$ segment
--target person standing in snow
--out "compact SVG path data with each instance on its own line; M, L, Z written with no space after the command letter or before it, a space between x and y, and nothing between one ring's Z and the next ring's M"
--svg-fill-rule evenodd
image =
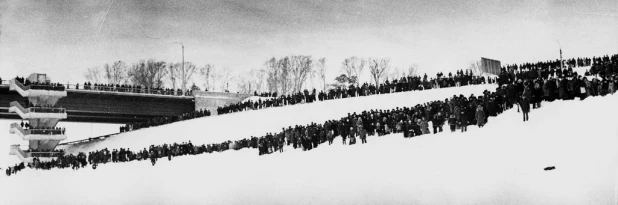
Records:
M448 122L451 130L451 132L455 132L456 128L457 121L455 115L456 114L450 114Z
M436 113L431 120L432 121L433 133L433 134L437 134L437 132L442 132L442 126L444 122L444 118L442 117L440 112Z
M523 114L523 122L528 121L528 114L530 111L530 103L528 99L524 96L523 96L521 101L520 104Z
M428 123L426 119L424 118L426 117L422 117L422 119L419 119L418 125L419 125L422 131L422 134L429 134L430 132L428 127Z
M478 106L476 110L475 118L479 127L483 127L485 123L485 113L481 105L478 105Z
M367 132L366 130L361 127L363 126L359 126L360 137L362 144L363 144L367 143L367 139L366 141L367 136Z
M467 116L464 110L462 110L459 116L458 122L462 132L466 132L467 131L468 121L468 114Z
M356 143L356 137L352 127L350 127L350 134L349 136L350 140L349 145L352 145Z
M611 78L608 83L608 92L613 95L615 91L615 79L612 80Z

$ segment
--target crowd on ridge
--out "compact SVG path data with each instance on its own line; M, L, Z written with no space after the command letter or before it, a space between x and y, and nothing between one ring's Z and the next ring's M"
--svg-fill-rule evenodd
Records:
M262 109L272 107L276 107L321 101L337 99L383 94L421 90L470 85L486 84L486 77L474 76L471 70L460 70L454 75L450 72L447 77L440 73L434 78L429 79L426 73L422 78L419 76L408 76L395 79L391 81L387 80L383 83L377 86L372 84L366 83L359 85L352 84L347 87L339 87L335 89L331 89L325 92L321 90L318 94L314 88L311 92L305 89L304 91L286 95L278 95L276 92L272 93L260 93L254 92L254 96L269 97L273 99L259 99L255 101L250 100L217 108L217 115L251 110ZM493 78L488 78L490 84Z
M339 120L329 120L322 124L312 123L308 125L283 128L279 133L267 133L263 136L235 141L228 141L221 143L195 146L191 143L154 145L139 151L124 149L110 151L106 149L90 152L87 157L85 153L63 156L49 162L41 162L37 159L26 166L39 169L64 168L80 169L90 163L95 170L98 164L146 160L150 160L153 166L159 158L171 158L178 156L219 152L231 149L253 148L258 149L258 155L282 152L285 145L290 145L295 149L310 150L325 142L332 144L335 138L340 136L343 144L355 145L357 136L363 144L367 142L367 136L382 136L395 133L402 133L404 138L408 138L431 133L431 127L434 134L443 131L443 127L446 123L451 132L457 131L466 132L469 125L483 126L488 122L489 116L495 116L516 105L522 110L524 123L527 119L527 115L530 111L530 104L534 104L532 109L540 108L541 101L572 100L577 97L583 100L590 96L603 96L615 93L618 80L618 55L592 58L594 72L588 71L582 76L570 69L542 68L532 63L530 68L508 69L504 67L497 80L498 86L494 92L486 91L480 96L472 96L455 95L449 99L429 102L410 107L397 108L389 110L372 110L349 114ZM6 170L8 176L26 167L23 162ZM596 87L587 77L600 80ZM549 89L553 86L550 80L555 80L556 89ZM560 82L567 83L565 88Z
M281 106L315 102L317 97L320 101L361 96L409 91L416 90L424 90L426 85L428 89L435 89L443 87L449 87L481 84L486 82L485 78L473 76L471 71L467 71L459 70L454 77L450 72L448 78L443 78L443 73L438 73L436 78L428 81L426 73L422 79L419 76L415 77L403 77L399 80L387 81L376 90L375 86L364 83L360 90L351 85L351 89L338 89L329 91L330 97L322 92L317 96L315 88L311 94L306 90L302 93L297 93L293 95L281 96L277 98L270 100L247 101L243 103L233 104L218 108L216 113L221 114L229 113L231 111L237 112ZM186 113L180 116L168 117L159 117L143 122L130 123L120 127L120 132L126 132L149 127L162 125L189 119L211 116L211 112L207 110L202 110ZM261 93L259 96L278 96L276 93ZM496 80L489 79L490 83ZM253 94L258 96L256 92Z

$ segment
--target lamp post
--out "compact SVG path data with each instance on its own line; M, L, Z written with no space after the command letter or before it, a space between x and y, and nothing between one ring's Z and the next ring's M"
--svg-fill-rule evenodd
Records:
M182 96L184 96L186 92L185 79L185 72L184 67L185 63L184 58L184 44L183 44L180 42L173 42L179 44L180 44L182 49L182 57L181 74L182 80L181 78L182 92Z

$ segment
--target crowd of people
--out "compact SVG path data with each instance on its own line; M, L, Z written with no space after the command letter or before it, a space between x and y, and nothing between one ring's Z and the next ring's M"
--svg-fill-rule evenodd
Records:
M252 101L241 102L217 108L217 115L251 110L262 109L270 107L276 107L329 100L390 93L402 92L460 86L483 84L487 81L490 83L495 79L478 76L474 76L470 70L460 70L454 75L450 73L446 76L438 72L435 78L428 79L427 73L422 76L411 76L403 77L391 81L387 80L379 85L375 85L367 83L360 85L356 85L352 84L347 87L340 87L326 91L320 91L318 94L314 88L311 92L305 89L304 91L291 94L278 96L277 93L262 93L258 95L255 91L254 96L271 97L271 99Z
M550 61L531 63L526 63L518 65L515 64L503 66L503 70L505 69L509 71L526 70L535 69L546 70L556 68L560 68L561 64L560 60L550 60ZM582 57L584 58L577 58L565 59L563 62L564 66L568 68L579 67L584 67L592 65L592 58Z
M342 88L331 90L327 94L321 91L318 95L314 88L311 93L307 90L290 95L286 95L277 97L277 93L260 93L254 92L254 96L271 97L275 98L268 100L249 101L233 104L217 108L217 113L220 114L250 110L261 109L269 107L276 107L306 103L311 103L318 100L320 101L353 97L400 92L428 89L436 89L438 88L481 84L486 82L485 78L472 75L472 72L468 70L465 71L461 70L456 72L455 77L450 72L448 78L444 77L442 73L438 73L436 77L428 80L426 73L422 79L420 76L412 77L403 77L398 80L396 79L391 82L387 81L376 89L376 87L367 83L357 89L354 85L350 85L350 89ZM211 112L207 110L200 110L173 117L159 117L143 122L130 123L120 127L120 132L126 132L143 128L162 125L184 120L202 117L211 116ZM496 80L488 78L490 83Z
M64 134L66 130L65 128L57 127L36 127L32 126L27 122L22 121L19 125L20 125L22 129L26 129L31 132L29 133L31 134Z
M169 95L176 96L181 96L184 94L180 88L176 90L168 88L156 88L145 86L140 85L118 84L96 84L98 83L85 82L83 85L83 89L86 90L108 91L117 92L143 93L146 94ZM192 95L192 90L188 90L184 93L186 97ZM80 90L80 85L76 84L75 88Z
M482 127L488 122L490 116L496 116L516 105L523 114L523 122L528 121L531 104L533 109L539 108L542 101L585 99L590 96L602 96L615 93L618 80L618 55L592 58L592 63L597 69L594 74L590 72L588 78L599 79L596 86L584 76L583 77L571 69L543 68L541 64L528 64L526 68L511 69L505 66L496 83L500 84L493 93L487 90L480 96L455 95L442 101L433 101L409 107L396 108L389 110L370 110L359 113L350 113L338 120L329 120L321 124L314 123L285 128L278 132L267 133L260 137L252 137L234 141L227 141L216 144L204 144L196 146L191 143L154 145L139 151L132 151L128 149L110 150L104 149L87 154L81 152L76 156L71 155L48 162L29 163L28 166L39 169L60 168L72 167L74 169L85 167L89 162L95 170L98 164L148 160L154 165L158 159L165 158L169 160L177 156L219 152L231 149L255 148L259 155L281 152L287 146L308 151L326 142L332 144L337 136L341 138L343 144L354 145L357 138L363 143L367 143L367 136L382 136L395 133L401 133L405 139L422 135L442 132L445 123L452 133L458 130L465 133L470 125ZM23 163L7 169L7 176L25 167Z
M180 121L209 116L212 115L210 111L205 109L201 109L195 111L183 114L184 115L169 117L159 117L153 118L143 122L130 123L120 127L120 133L127 132L140 129L145 128L167 124Z
M29 79L21 77L16 77L15 80L27 88L33 89L37 89L55 91L64 91L65 89L64 85L63 85L59 83L39 82L37 81L31 82Z

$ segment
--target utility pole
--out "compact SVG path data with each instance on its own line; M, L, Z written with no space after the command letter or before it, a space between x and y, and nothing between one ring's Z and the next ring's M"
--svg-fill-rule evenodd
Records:
M185 77L186 77L184 66L185 65L184 54L184 46L181 42L182 52L182 65L181 70L182 68L183 84L183 97L186 93L186 84L185 80L186 81Z
M562 55L562 51L560 47L560 65L561 67L560 68L561 70L564 69Z

